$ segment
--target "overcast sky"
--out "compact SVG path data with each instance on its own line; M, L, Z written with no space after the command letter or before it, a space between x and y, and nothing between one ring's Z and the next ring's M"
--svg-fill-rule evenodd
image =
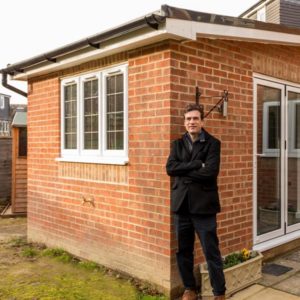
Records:
M237 16L257 2L258 0L161 0L105 0L79 0L75 1L67 0L1 0L0 37L0 69L5 68L8 63L14 63L54 49L106 30L159 9L163 4L197 11L213 13L231 16ZM12 102L23 102L25 98L5 89L0 84L0 93L11 95ZM9 82L26 91L27 89L26 83L20 83L16 81Z

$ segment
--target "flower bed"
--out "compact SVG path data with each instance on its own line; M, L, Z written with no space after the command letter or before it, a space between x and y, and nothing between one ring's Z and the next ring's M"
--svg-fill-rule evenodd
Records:
M251 252L245 249L240 252L231 254L224 258L224 271L226 283L226 295L228 296L254 283L262 277L262 254L258 252ZM206 264L200 264L201 282L201 296L212 296L212 288L210 284L210 281ZM238 260L243 256L243 252L248 258L244 260L240 261Z

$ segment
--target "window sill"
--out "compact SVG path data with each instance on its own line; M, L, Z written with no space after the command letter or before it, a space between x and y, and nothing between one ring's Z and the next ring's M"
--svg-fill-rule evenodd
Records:
M54 160L61 162L67 162L84 163L101 164L120 165L127 165L129 161L128 157L59 157L61 158L57 158Z
M266 152L262 154L257 155L259 156L257 157L264 158L277 158L275 157L279 158L280 156L279 151L278 153L270 152ZM288 158L299 158L300 156L300 150L299 152L293 151L295 152L288 152Z

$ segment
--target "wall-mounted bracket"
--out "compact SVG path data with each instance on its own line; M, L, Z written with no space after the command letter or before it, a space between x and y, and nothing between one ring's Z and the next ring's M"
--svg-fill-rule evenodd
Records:
M204 98L220 98L220 99L208 112L204 117L205 118L207 118L212 111L217 108L217 110L224 116L222 117L227 117L228 111L228 94L229 96L228 90L224 90L222 95L218 96L201 97ZM200 105L200 101L201 93L198 86L196 86L196 91L195 96L196 104Z

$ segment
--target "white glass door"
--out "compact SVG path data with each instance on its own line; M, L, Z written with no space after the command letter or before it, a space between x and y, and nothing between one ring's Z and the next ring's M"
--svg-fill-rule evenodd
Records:
M254 79L255 97L255 105L254 126L256 132L254 146L255 151L254 160L254 224L255 230L254 235L255 243L259 243L283 235L285 231L284 226L284 221L285 217L284 212L284 171L284 149L285 145L284 140L284 101L285 89L284 85L259 79Z
M254 93L255 97L254 114L254 130L255 134L254 145L254 238L255 244L270 240L287 234L294 231L300 230L300 88L291 86L284 83L279 83L269 80L254 78Z
M300 229L300 89L291 87L288 86L286 94L287 98L287 130L286 134L288 138L287 141L287 158L286 181L286 200L286 216L287 232L291 232Z

